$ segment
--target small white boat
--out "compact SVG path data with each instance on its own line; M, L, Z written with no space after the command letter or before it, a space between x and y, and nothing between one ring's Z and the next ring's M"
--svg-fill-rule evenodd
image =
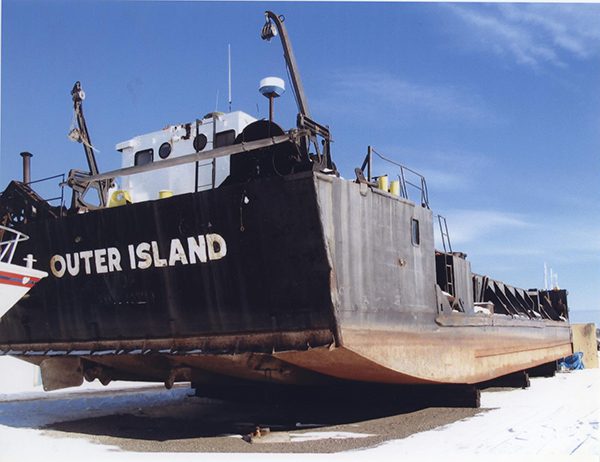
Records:
M40 280L49 275L45 272L32 268L34 260L32 255L27 256L25 265L17 265L12 262L18 243L29 239L28 236L16 230L0 225L0 319L11 308Z

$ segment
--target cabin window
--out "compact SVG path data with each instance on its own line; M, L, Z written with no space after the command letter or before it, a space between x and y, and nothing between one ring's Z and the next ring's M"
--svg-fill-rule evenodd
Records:
M135 153L134 161L134 165L137 166L145 165L153 162L153 149L147 149L145 150L139 151Z
M217 148L234 144L235 138L235 130L228 130L226 131L220 132L216 134L214 144L214 148Z
M411 229L412 243L414 245L420 245L420 238L419 221L415 219L412 219Z
M169 157L170 154L172 149L170 143L166 142L160 146L159 151L159 156L161 159L165 159Z

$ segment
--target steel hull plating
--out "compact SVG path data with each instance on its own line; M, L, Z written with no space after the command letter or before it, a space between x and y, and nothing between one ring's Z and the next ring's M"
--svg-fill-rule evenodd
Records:
M571 353L569 324L504 317L445 313L440 305L436 283L431 211L359 184L319 174L306 173L227 186L204 192L31 223L22 230L32 237L20 251L37 255L39 268L51 274L0 320L0 351L38 364L69 368L96 378L223 383L239 380L269 381L288 384L321 384L342 379L388 383L474 383L548 362ZM420 235L417 244L411 234L412 220L419 221Z

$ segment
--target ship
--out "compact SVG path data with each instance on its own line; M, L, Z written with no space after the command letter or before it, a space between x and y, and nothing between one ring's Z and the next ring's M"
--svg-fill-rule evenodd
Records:
M30 237L16 230L0 225L0 318L21 299L42 279L47 277L48 273L33 268L34 259L32 254L27 255L25 258L26 265L19 265L13 261L15 253L20 242L26 241Z
M552 364L572 352L566 290L522 289L473 272L465 254L451 249L447 225L430 208L426 179L415 171L390 159L391 176L373 176L373 158L387 158L370 146L353 179L342 178L332 158L330 127L312 119L284 18L267 11L261 39L280 38L298 110L296 126L286 131L274 121L274 103L284 90L283 80L267 77L259 88L270 101L269 118L259 120L244 112L210 113L189 123L175 125L116 144L122 158L122 168L100 173L83 112L85 94L79 81L71 92L77 124L69 136L83 145L90 171L71 170L62 186L72 189L71 204L52 205L41 197L27 179L11 181L0 198L0 219L4 225L31 237L15 252L15 259L35 254L39 269L49 274L0 318L0 355L9 355L40 366L45 391L77 386L96 379L106 384L114 380L158 382L169 388L176 382L190 382L195 389L241 389L250 384L341 388L355 384L418 385L473 385ZM442 231L443 249L435 249L434 229Z

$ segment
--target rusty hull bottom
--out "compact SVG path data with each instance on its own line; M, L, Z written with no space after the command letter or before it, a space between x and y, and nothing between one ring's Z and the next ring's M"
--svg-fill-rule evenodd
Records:
M344 347L337 347L322 341L328 339L327 334L319 335L321 346L312 347L301 340L302 334L296 333L296 348L283 351L270 347L271 351L231 353L189 351L185 353L162 353L157 350L147 350L137 354L67 355L46 355L18 356L19 358L42 366L45 388L52 389L79 385L81 381L62 382L57 378L84 375L89 381L97 378L104 382L112 380L131 380L163 382L168 386L177 381L189 381L201 384L233 384L243 382L257 382L290 385L324 385L346 381L355 381L388 384L475 384L514 372L535 367L572 354L569 324L546 322L546 325L525 326L463 326L443 327L421 332L408 332L355 329L342 329ZM189 338L186 345L193 346L194 342ZM224 345L223 338L213 339Z
M280 359L300 367L347 380L397 384L474 384L515 372L532 368L572 354L569 325L538 328L491 328L486 329L463 327L441 328L437 331L421 332L398 332L344 329L343 334L344 347L328 351L317 349L304 352L283 352L276 355Z

